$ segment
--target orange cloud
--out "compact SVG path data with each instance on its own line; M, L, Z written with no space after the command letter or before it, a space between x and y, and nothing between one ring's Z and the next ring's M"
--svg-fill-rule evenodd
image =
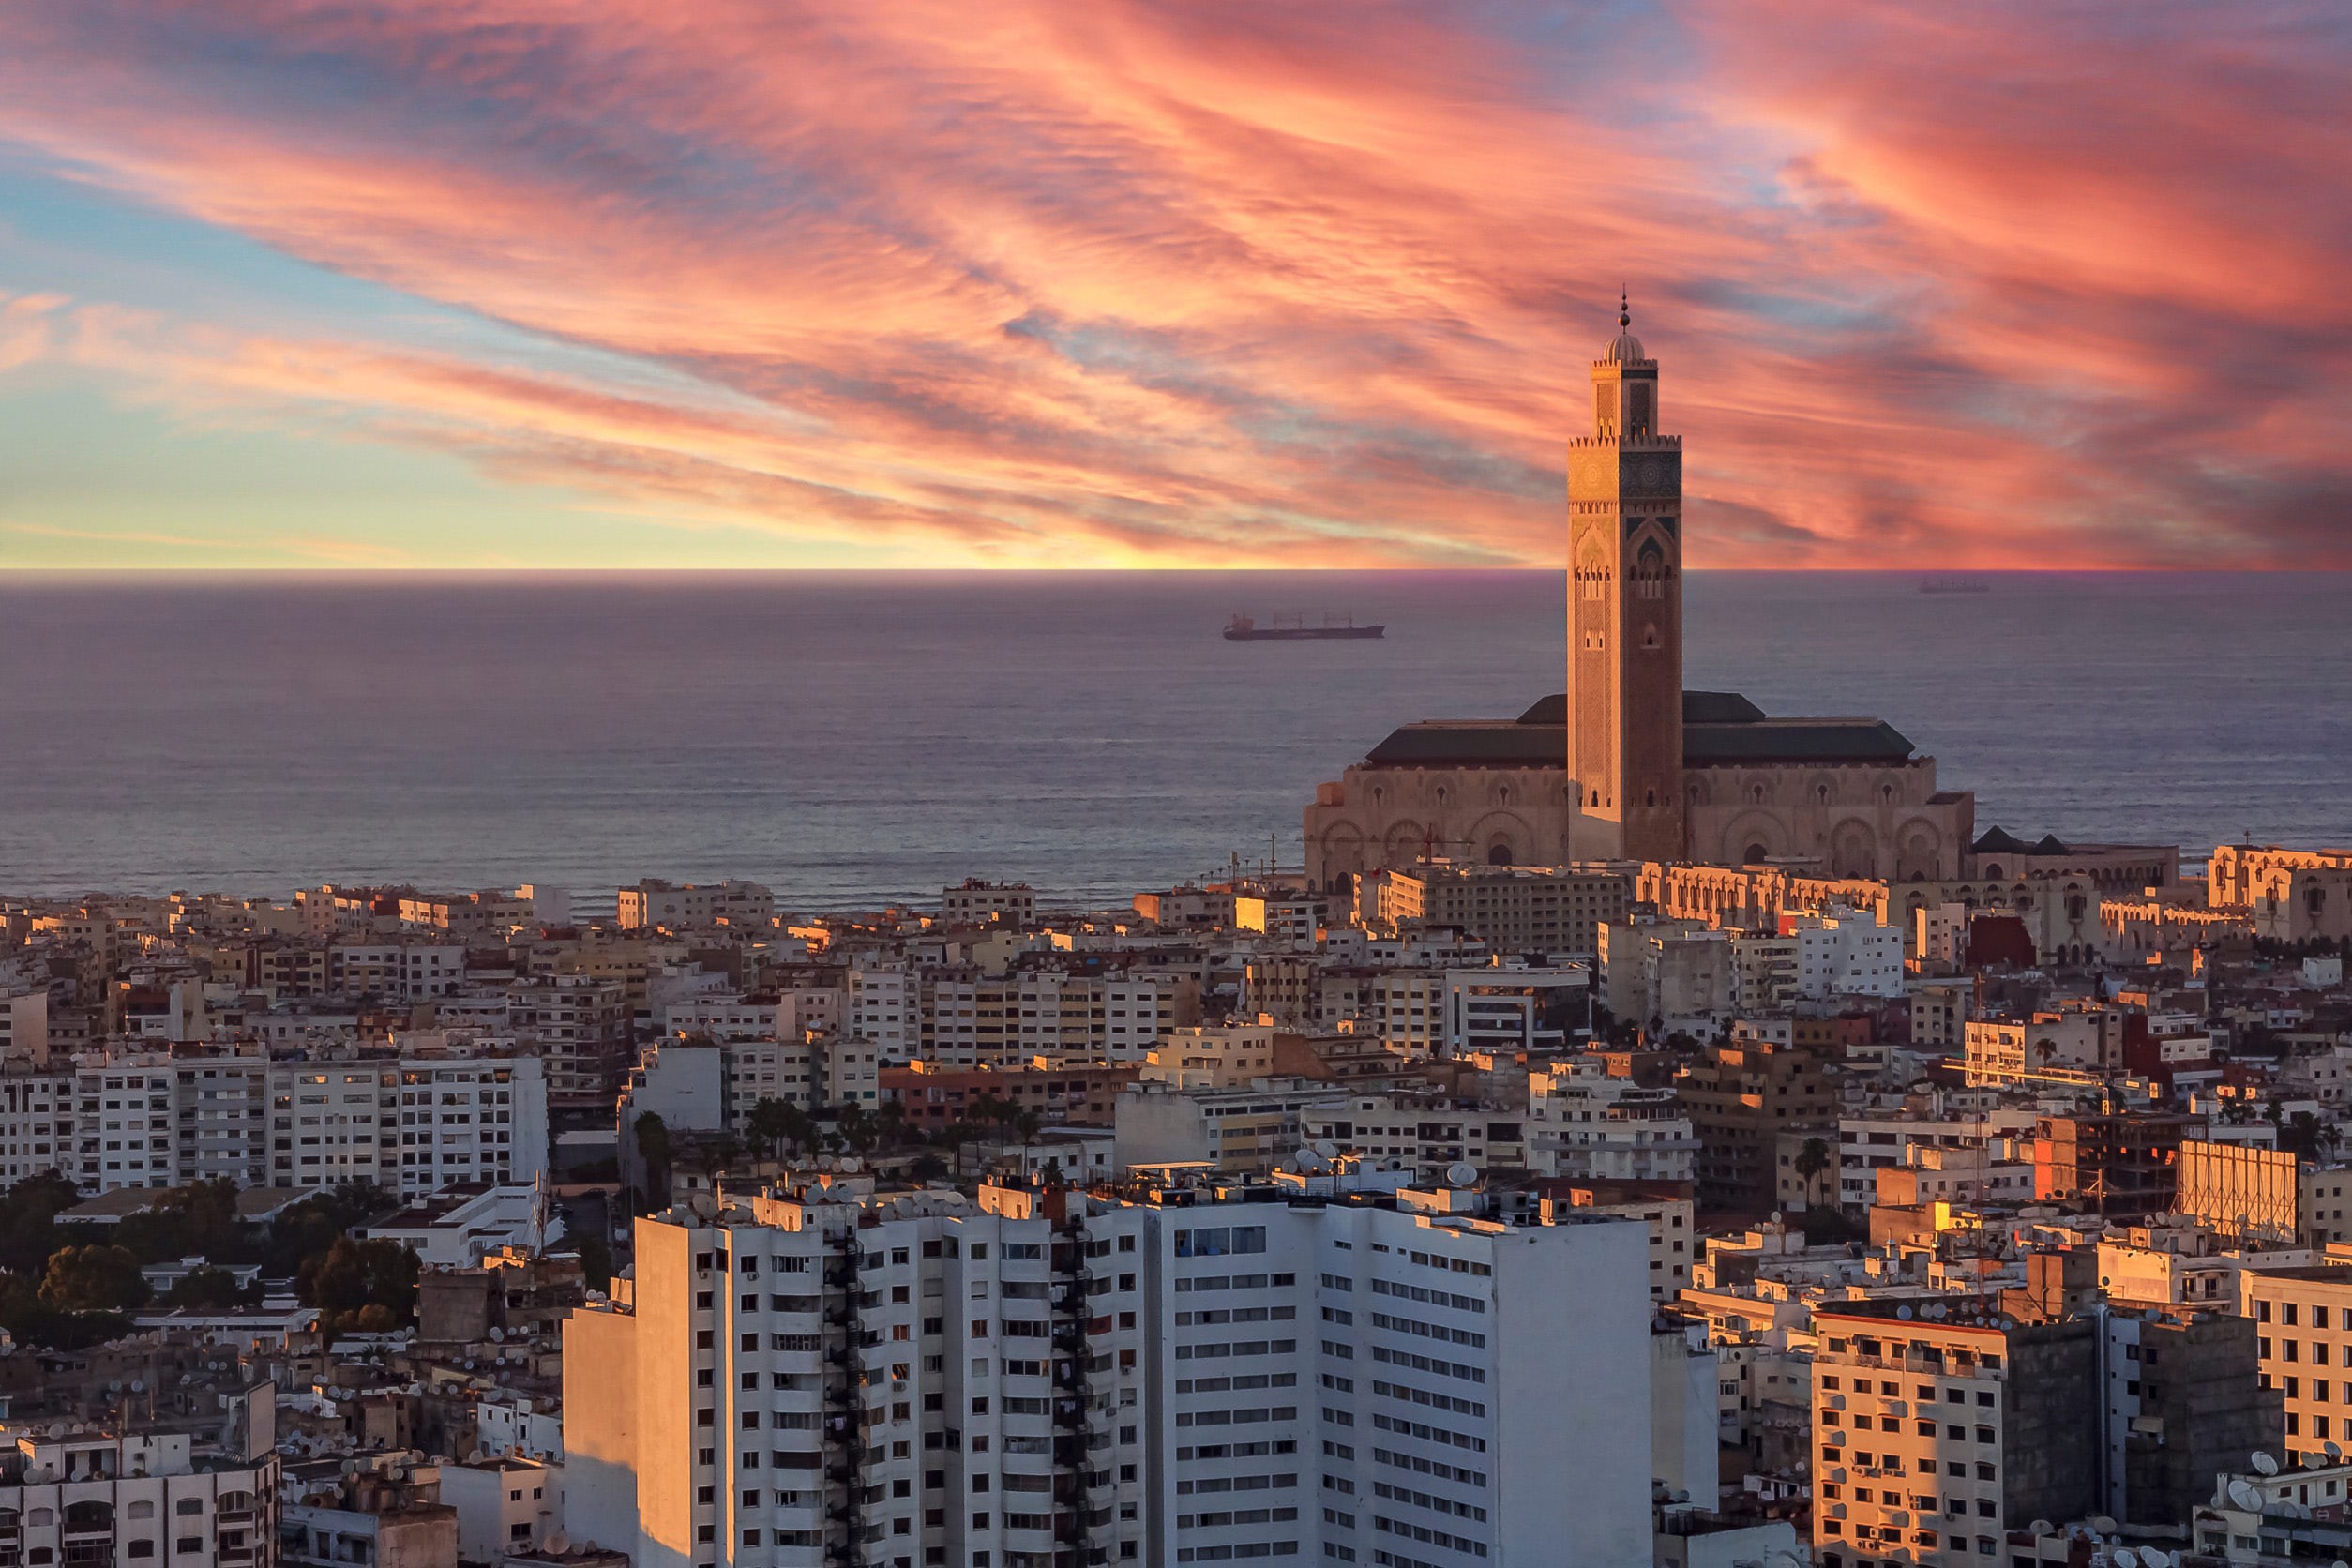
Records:
M2329 105L2348 49L2322 10L1928 8L1845 0L1652 13L1380 1L1268 8L1224 0L1015 0L980 9L931 0L354 4L342 0L30 0L0 15L0 134L82 177L420 299L489 317L550 348L546 361L400 339L378 321L305 334L163 330L117 340L109 362L170 384L159 396L458 451L502 478L588 491L648 517L1009 565L1553 563L1560 527L1560 445L1579 420L1585 369L1621 279L1666 370L1668 423L1689 438L1694 558L1742 565L2352 564L2341 202L2350 146ZM47 329L0 320L0 357L64 351Z

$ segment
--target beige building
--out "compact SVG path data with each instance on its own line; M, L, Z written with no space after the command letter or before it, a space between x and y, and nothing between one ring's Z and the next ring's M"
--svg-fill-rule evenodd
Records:
M2352 935L2352 850L2297 851L2269 846L2228 845L2215 848L2208 867L2208 901L2213 907L2246 911L2257 935L2279 941L2301 941L2315 937L2342 942Z
M2326 1264L2312 1267L2242 1271L2239 1275L2241 1314L2255 1320L2262 1386L2284 1393L2285 1403L2285 1436L2291 1462L2327 1462L2326 1445L2352 1441L2352 1265Z
M1591 367L1595 411L1591 434L1573 439L1568 455L1570 535L1567 689L1511 719L1445 720L1404 725L1317 794L1304 820L1309 883L1341 889L1365 873L1437 856L1501 865L1557 865L1619 858L1739 864L1787 863L1856 878L1938 879L1961 876L1973 831L1973 796L1939 789L1934 762L1888 723L1873 718L1772 718L1741 695L1682 689L1681 443L1661 432L1658 362L1623 329Z
M1498 953L1596 953L1598 925L1624 919L1631 890L1630 866L1581 865L1543 867L1436 860L1385 872L1367 880L1359 894L1359 912L1379 927L1392 930L1406 925L1453 927L1474 937Z

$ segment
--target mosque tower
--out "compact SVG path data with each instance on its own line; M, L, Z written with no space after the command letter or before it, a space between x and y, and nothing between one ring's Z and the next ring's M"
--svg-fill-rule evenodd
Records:
M1592 364L1593 432L1571 441L1568 457L1570 524L1566 761L1584 819L1571 836L1576 856L1668 860L1685 855L1682 745L1681 439L1659 434L1658 366L1630 331L1630 309L1621 302L1620 331Z

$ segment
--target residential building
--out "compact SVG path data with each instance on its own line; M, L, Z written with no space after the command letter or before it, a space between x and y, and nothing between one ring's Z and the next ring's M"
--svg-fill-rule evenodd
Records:
M1035 891L1026 883L997 883L979 879L968 879L961 883L942 890L941 904L941 923L950 927L1000 925L1023 929L1034 925L1037 908Z
M1335 1173L1252 1185L1179 1182L1112 1202L1062 1190L889 1193L844 1177L639 1220L636 1273L565 1327L567 1522L574 1535L630 1547L638 1568L858 1560L882 1566L1207 1562L1259 1558L1401 1568L1430 1561L1534 1559L1631 1567L1649 1561L1650 1368L1645 1226L1579 1215L1552 1226L1503 1224L1471 1192L1364 1197ZM1558 1304L1575 1296L1578 1333L1558 1333Z
M756 927L772 925L776 911L772 892L758 883L731 879L714 885L676 884L650 878L632 887L619 888L616 907L617 924L623 929L659 927L677 929L716 927Z
M1410 926L1455 928L1470 933L1500 954L1591 956L1597 954L1599 925L1625 919L1631 890L1631 867L1594 864L1545 867L1432 860L1367 876L1359 891L1359 908L1388 929Z
M1695 1180L1699 1140L1673 1089L1642 1088L1630 1078L1612 1076L1597 1058L1577 1057L1530 1074L1527 1119L1527 1164L1545 1175L1585 1181L1688 1183Z
M1703 1207L1752 1214L1767 1212L1776 1204L1778 1139L1782 1133L1797 1129L1827 1129L1835 1123L1839 1107L1835 1081L1839 1069L1815 1050L1757 1040L1710 1043L1677 1082L1678 1095L1699 1144L1696 1162L1697 1195Z

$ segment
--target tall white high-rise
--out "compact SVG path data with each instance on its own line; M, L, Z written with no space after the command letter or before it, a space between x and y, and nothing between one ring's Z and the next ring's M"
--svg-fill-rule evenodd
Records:
M1468 1568L1498 1560L1635 1565L1650 1560L1648 1232L1641 1223L1602 1218L1546 1227L1500 1223L1472 1192L1369 1193L1330 1176L1230 1185L1195 1178L1114 1200L1060 1190L877 1192L868 1178L811 1178L782 1195L731 1196L639 1220L634 1274L566 1323L565 1430L574 1536L632 1552L641 1568L1086 1568L1127 1560L1162 1567L1270 1558L1391 1568Z

